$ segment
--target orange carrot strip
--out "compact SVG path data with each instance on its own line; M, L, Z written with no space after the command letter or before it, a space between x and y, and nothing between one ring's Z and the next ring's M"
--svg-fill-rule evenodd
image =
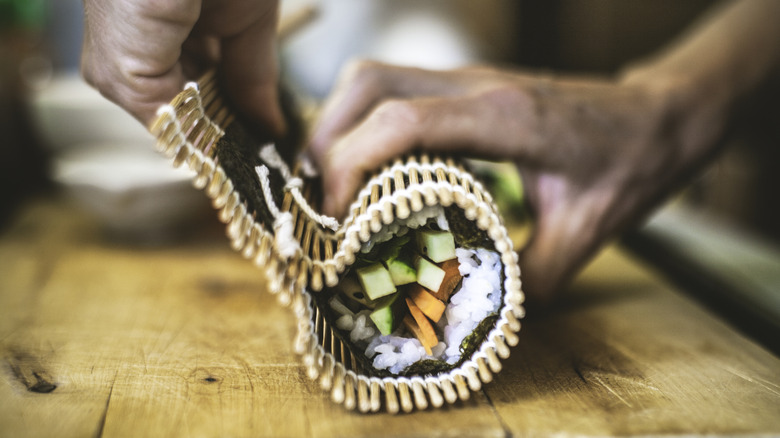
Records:
M430 322L410 298L405 298L408 307L411 315L419 328L420 332L422 336L418 338L425 348L428 355L432 354L431 348L438 344L438 340L434 330Z
M445 304L436 298L422 286L418 284L414 284L408 291L408 295L423 314L429 318L434 322L438 322L445 311Z
M407 327L421 343L425 349L427 354L432 355L432 351L430 347L424 342L424 336L419 326L413 317L408 314L406 314L403 320L403 324Z

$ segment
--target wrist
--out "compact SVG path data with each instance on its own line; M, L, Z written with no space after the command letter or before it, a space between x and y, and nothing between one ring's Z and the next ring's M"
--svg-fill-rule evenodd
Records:
M717 76L698 74L696 69L682 69L668 68L660 61L631 66L618 77L622 85L638 88L648 97L653 106L652 110L657 112L666 125L666 135L671 147L675 147L678 164L686 167L703 161L715 152L726 129L732 108L735 104L737 97L729 82L720 80Z

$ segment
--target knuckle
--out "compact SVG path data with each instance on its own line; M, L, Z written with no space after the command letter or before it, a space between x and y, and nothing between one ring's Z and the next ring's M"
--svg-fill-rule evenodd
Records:
M371 88L381 87L383 80L383 72L385 65L376 61L365 59L354 59L349 61L345 68L342 76L342 80L360 87Z
M424 120L424 112L421 105L411 100L390 99L383 102L378 106L373 116L378 123L385 123L393 125L402 126L407 128L421 125Z
M137 80L130 76L123 75L106 64L100 63L96 64L86 61L81 64L81 74L87 84L94 88L105 98L119 105L135 115L135 110L137 110L139 96L143 96L144 92Z
M96 88L96 80L93 66L92 65L89 60L83 59L80 65L80 72L82 77L86 83Z
M373 74L379 67L381 63L369 59L361 58L355 58L348 61L345 67L346 75L352 77L361 77Z
M86 83L101 92L105 96L108 92L112 83L108 78L103 69L100 68L90 61L87 60L81 63L81 74Z
M490 109L492 113L508 118L513 118L519 115L526 117L538 115L540 101L530 92L517 84L509 82L500 82L484 88L474 95L475 102L482 104L482 106Z

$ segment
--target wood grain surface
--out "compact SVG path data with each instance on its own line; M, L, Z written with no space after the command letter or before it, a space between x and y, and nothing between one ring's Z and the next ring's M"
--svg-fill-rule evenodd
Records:
M55 197L31 203L0 237L0 437L122 437L387 436L404 437L469 436L758 435L780 435L780 360L679 294L654 273L611 246L577 279L563 305L543 315L529 315L521 332L521 340L499 375L470 401L446 408L396 416L347 412L307 377L292 350L294 327L290 312L264 291L266 283L259 270L229 249L226 238L216 226L209 226L184 243L153 248L132 247L106 241L94 221L76 210L67 200Z

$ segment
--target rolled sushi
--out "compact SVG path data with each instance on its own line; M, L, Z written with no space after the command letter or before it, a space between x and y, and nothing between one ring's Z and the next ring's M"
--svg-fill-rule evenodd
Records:
M503 299L503 267L500 256L485 233L466 220L459 209L432 206L384 227L362 246L352 265L345 270L336 286L322 291L317 298L337 336L350 347L353 356L369 374L380 376L402 376L434 374L451 370L470 357L494 325Z

